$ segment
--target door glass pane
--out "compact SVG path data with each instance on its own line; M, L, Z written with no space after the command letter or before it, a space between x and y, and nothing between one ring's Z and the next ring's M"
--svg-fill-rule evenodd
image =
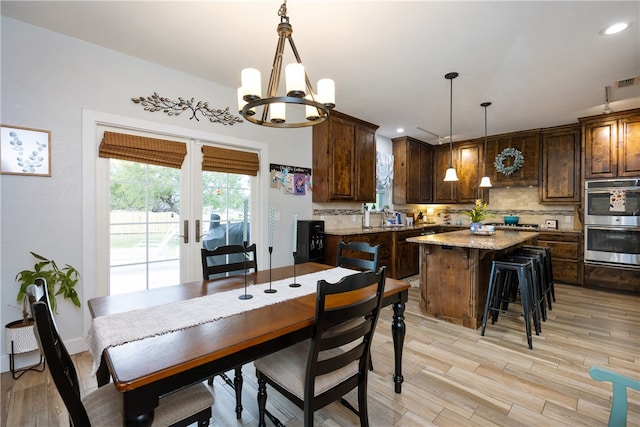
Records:
M110 280L111 294L121 293L176 284L180 282L179 260L180 256L179 236L180 230L180 171L176 169L120 160L110 159Z
M230 244L242 245L244 237L245 205L246 203L247 240L248 244L252 244L250 228L251 220L250 215L251 209L250 190L252 176L217 172L203 172L203 211L202 215L205 233L202 242L202 247L212 250L218 246Z

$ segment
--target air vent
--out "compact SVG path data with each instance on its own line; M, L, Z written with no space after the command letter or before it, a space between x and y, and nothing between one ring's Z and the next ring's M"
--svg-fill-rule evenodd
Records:
M633 86L639 84L640 84L640 76L636 76L636 77L629 78L616 81L615 83L615 87L618 88L623 88Z

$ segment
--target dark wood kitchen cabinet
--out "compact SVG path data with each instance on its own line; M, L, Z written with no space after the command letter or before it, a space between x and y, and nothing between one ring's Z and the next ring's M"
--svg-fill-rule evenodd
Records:
M634 109L618 113L581 118L584 154L585 179L598 178L636 177L640 175L640 109Z
M535 129L494 136L488 139L487 172L491 178L493 187L511 187L538 186L539 182L539 170L541 129ZM514 172L508 175L497 171L494 164L497 157L507 148L514 148L521 152L525 161L520 168ZM512 166L514 158L511 155L506 157L502 164L507 167Z
M398 279L414 275L419 274L419 253L420 245L415 243L410 243L406 241L407 238L419 236L424 233L422 229L416 229L412 230L394 232L393 260L392 277Z
M579 233L557 232L540 232L538 239L538 245L549 247L551 252L554 281L562 283L581 285L583 284L583 248L582 235Z
M449 145L442 145L435 149L433 155L434 155L433 178L433 190L434 192L433 203L456 203L456 182L445 182L443 181L446 171L449 167L450 163L450 150ZM456 157L457 150L453 150L453 164L456 165Z
M393 198L393 204L424 203L431 203L433 200L433 188L432 184L433 176L433 149L429 144L410 137L392 138L394 161Z
M580 203L582 193L581 180L581 128L578 124L543 129L542 135L541 156L541 169L540 200L542 204L564 203Z
M354 234L325 234L325 256L324 263L330 265L335 265L337 261L337 252L338 244L342 239L346 244L353 241L366 242L373 246L379 245L379 267L386 266L388 275L392 268L393 236L391 231L383 231L381 232Z
M457 183L456 200L459 203L474 203L476 199L481 199L486 200L485 190L481 189L479 186L483 171L483 146L484 140L474 140L458 144L454 148L457 153L457 159L456 168L459 180Z
M333 110L329 119L322 123L313 127L312 149L313 161L313 187L312 198L313 202L347 201L366 202L375 202L376 145L375 134L378 126Z

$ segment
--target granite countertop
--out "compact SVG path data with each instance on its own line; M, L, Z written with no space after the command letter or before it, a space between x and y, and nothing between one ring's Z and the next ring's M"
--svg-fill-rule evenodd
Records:
M508 248L523 242L539 235L536 231L495 230L495 234L487 236L481 235L474 235L468 230L455 231L407 238L407 242L444 246L450 246L492 250L500 250Z
M351 227L331 229L325 229L323 233L330 235L336 235L340 236L360 234L368 234L386 232L419 231L425 229L439 227L440 225L433 223L422 223L422 224L410 226L403 225L399 226L383 226L385 227L376 226L365 228L360 226L356 227Z

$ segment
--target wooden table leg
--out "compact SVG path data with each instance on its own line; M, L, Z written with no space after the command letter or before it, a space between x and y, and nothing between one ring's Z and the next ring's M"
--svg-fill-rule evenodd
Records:
M405 304L402 302L398 302L393 304L392 334L394 346L395 369L393 377L393 380L395 384L395 393L401 393L401 387L404 380L402 373L402 357L404 341L406 332L406 328L404 318Z

